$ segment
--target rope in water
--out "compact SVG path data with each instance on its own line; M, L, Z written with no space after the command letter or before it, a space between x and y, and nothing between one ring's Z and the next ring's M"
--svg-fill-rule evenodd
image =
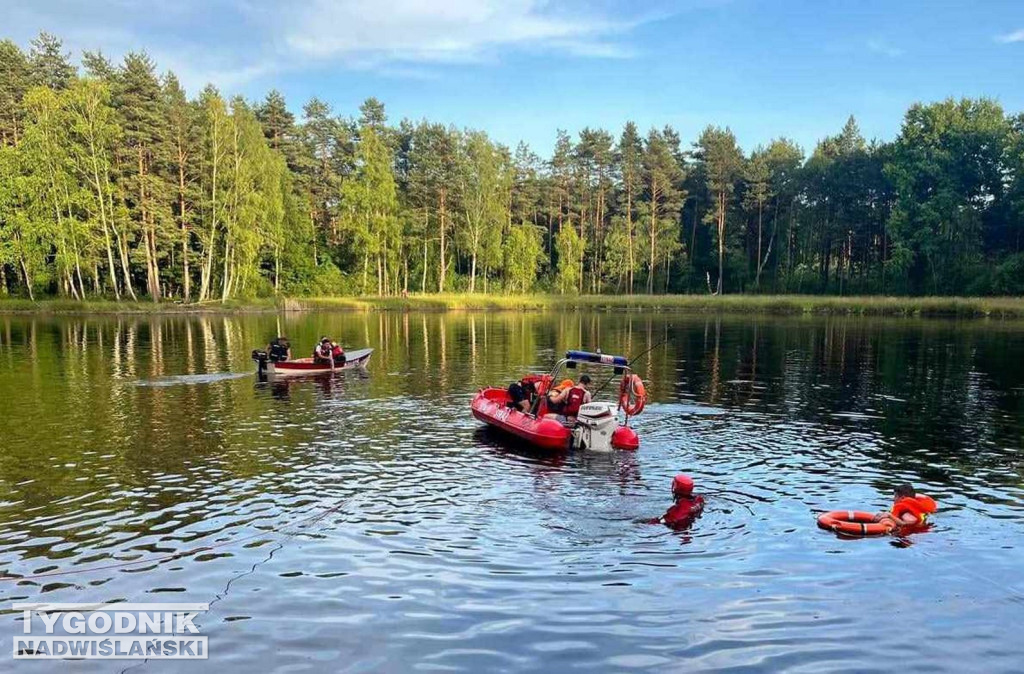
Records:
M0 575L0 582L9 581L25 581L91 573L101 571L116 570L138 565L155 565L200 553L256 539L263 538L277 534L287 529L302 525L307 526L314 524L332 513L337 511L347 503L348 499L343 499L333 506L313 515L296 520L277 530L271 529L246 536L190 549L153 558L135 560L99 565L78 569L58 570L23 576L6 574Z

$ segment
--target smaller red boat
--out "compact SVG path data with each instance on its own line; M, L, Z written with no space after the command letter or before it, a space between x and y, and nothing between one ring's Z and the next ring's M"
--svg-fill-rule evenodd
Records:
M646 401L646 393L639 377L632 373L626 357L581 351L568 351L563 359L559 360L550 374L535 374L524 377L521 381L531 386L535 392L529 412L524 412L514 405L508 389L493 387L481 389L472 401L471 408L475 418L492 427L516 436L541 449L552 451L564 451L580 448L606 452L611 449L636 450L640 446L636 431L628 426L629 417L638 414L643 408ZM563 368L575 369L582 364L614 368L613 376L622 374L618 404L604 402L592 402L581 405L575 417L565 417L549 412L547 402L547 393ZM623 411L626 419L619 423L618 411Z
M253 358L257 363L259 374L274 377L302 375L314 375L327 374L337 370L363 368L368 364L373 351L372 347L346 352L346 362L342 365L337 365L332 368L330 364L310 358L304 358L275 362L266 357L265 351L253 351Z

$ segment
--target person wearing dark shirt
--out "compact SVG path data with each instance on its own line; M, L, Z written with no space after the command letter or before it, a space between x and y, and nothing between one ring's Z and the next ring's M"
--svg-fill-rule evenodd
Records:
M510 384L507 390L509 396L508 407L519 410L524 413L528 413L531 408L535 389L534 384L530 381L520 380Z
M267 350L268 357L271 362L280 362L290 360L291 358L290 344L287 337L280 336L271 341L268 345Z
M315 348L313 354L313 362L325 364L329 363L333 366L332 346L330 338L323 337Z

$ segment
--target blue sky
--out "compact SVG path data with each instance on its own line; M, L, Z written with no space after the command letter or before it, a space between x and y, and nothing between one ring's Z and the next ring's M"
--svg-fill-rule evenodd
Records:
M281 90L296 113L310 96L320 96L340 114L354 114L359 103L371 94L385 102L391 119L423 118L482 129L511 146L522 139L544 154L552 147L556 128L605 127L617 133L629 118L645 129L671 123L688 143L709 123L730 126L747 149L784 134L810 149L819 138L837 131L850 113L857 117L865 136L891 140L898 132L903 111L913 102L963 96L990 96L1012 112L1024 111L1024 1L878 0L687 0L676 2L493 0L91 0L0 0L6 16L0 34L24 45L41 29L57 34L72 51L101 48L112 58L130 50L146 48L162 68L173 68L193 94L209 80L226 92L260 99L271 87Z

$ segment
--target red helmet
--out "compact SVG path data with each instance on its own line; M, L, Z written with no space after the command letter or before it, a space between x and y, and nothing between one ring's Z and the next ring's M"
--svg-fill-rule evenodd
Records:
M690 476L683 474L679 474L674 477L672 483L672 493L686 495L691 493L694 486L694 481Z

